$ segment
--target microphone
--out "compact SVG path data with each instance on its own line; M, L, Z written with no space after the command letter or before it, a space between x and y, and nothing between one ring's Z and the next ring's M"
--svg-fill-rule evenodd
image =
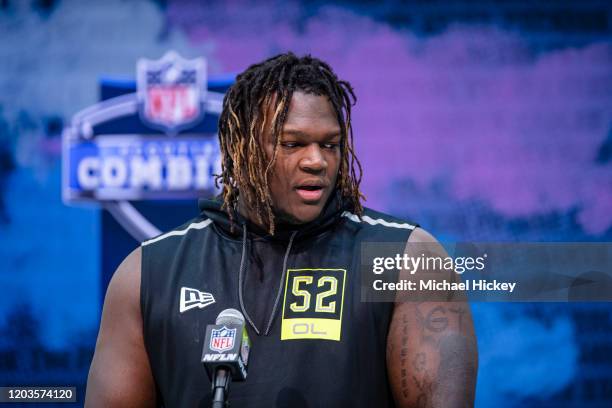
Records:
M244 382L247 376L247 365L251 343L247 333L244 317L241 312L235 309L226 309L219 314L214 325L208 325L201 359L212 385L213 398L212 408L225 407L227 396L229 392L229 385L232 379Z

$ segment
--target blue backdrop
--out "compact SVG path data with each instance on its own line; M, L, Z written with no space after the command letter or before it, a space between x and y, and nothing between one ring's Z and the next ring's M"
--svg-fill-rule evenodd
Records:
M68 207L61 202L60 176L61 130L72 114L100 100L99 85L102 76L131 79L139 57L158 58L172 48L186 57L206 56L211 75L234 73L263 58L287 50L323 57L354 86L358 97L354 121L357 151L364 167L364 190L370 207L415 220L441 240L508 241L611 241L612 233L612 17L607 1L503 2L419 1L411 3L395 0L373 2L229 1L30 1L0 0L0 299L0 384L78 384L82 393L96 337L104 286L103 269L115 268L121 256L103 258L103 249L115 243L111 218L94 206ZM612 309L609 304L587 303L579 304L474 304L473 308L480 353L477 407L598 407L612 404ZM182 204L185 221L197 211L195 202ZM123 247L137 244L126 238Z

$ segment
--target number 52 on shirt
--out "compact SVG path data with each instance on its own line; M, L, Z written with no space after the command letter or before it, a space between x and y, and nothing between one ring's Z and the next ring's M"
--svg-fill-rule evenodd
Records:
M312 339L320 339L340 341L341 333L342 314L346 273L346 269L318 269L289 269L286 274L281 331L281 340Z

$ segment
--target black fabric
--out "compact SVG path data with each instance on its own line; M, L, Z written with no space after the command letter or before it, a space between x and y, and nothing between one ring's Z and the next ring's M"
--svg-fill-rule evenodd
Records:
M221 210L219 201L200 201L201 216L179 227L171 233L143 243L142 260L141 303L145 343L158 391L159 406L176 407L209 406L211 397L209 380L200 361L206 326L213 323L219 312L227 308L240 309L238 295L238 277L243 246L242 225L247 225L247 247L244 289L244 305L255 324L263 332L271 314L279 286L283 292L285 281L281 282L283 258L286 254L289 236L297 231L288 256L287 269L323 268L345 270L346 279L342 301L341 334L340 341L321 339L303 339L281 340L282 315L285 299L282 295L269 335L258 335L249 327L252 344L246 381L232 383L230 390L230 407L378 407L393 406L387 378L385 357L387 332L393 307L390 303L361 303L359 252L363 242L397 242L400 252L412 229L388 227L379 222L356 222L336 200L331 200L317 220L303 226L281 225L273 237L240 217L236 221L238 228L231 229L227 215ZM205 307L179 312L180 294L182 286L213 294L215 302ZM365 209L368 220L406 223L390 216Z
M256 224L247 219L237 212L233 225L225 211L221 209L222 204L220 197L214 200L199 199L198 205L203 215L214 221L216 226L225 234L231 237L240 239L242 232L242 225L246 225L247 229L252 236L256 238L264 238L268 241L286 243L290 238L293 232L297 231L300 238L308 238L328 229L331 226L336 223L344 211L352 211L352 207L342 199L338 193L330 196L320 215L316 219L311 222L297 226L293 224L289 224L281 222L276 224L275 236L273 236Z

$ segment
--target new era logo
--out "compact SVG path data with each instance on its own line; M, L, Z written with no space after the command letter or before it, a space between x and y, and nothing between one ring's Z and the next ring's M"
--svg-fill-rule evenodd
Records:
M200 291L199 290L185 287L181 287L180 306L180 314L195 307L199 308L203 308L215 302L215 300L212 294Z

